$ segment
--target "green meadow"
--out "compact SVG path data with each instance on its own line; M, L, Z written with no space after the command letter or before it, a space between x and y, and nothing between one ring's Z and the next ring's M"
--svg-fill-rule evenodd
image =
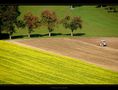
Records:
M59 55L45 51L39 50L34 50L34 49L10 43L11 42L3 41L1 39L0 44L0 84L118 84L118 72L115 72L98 67L92 64L87 63L83 61L77 60L79 59L75 59L68 57Z
M75 37L117 37L118 35L118 13L109 13L103 8L96 8L96 6L94 5L84 5L80 7L77 7L72 10L71 11L70 6L39 6L33 6L27 5L25 6L20 6L19 9L21 13L21 16L20 14L19 19L23 19L24 15L28 12L32 12L32 13L40 18L41 13L42 11L47 9L50 10L55 11L56 14L59 19L60 20L66 16L68 15L73 16L80 16L83 22L83 28L78 30L74 31L75 35ZM62 25L57 25L52 33L54 33L53 37L70 37L70 31L69 29L65 29ZM40 35L42 35L44 37L48 37L48 31L46 27L41 27L33 30L35 31L32 33L32 37L41 37ZM13 36L20 36L24 35L24 38L27 38L27 28L21 29L17 29L16 27L16 33L13 34ZM39 33L39 36L38 35Z

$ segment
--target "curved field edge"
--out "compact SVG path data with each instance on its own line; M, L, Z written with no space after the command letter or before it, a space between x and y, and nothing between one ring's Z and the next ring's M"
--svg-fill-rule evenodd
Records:
M103 69L92 64L87 63L83 61L78 60L73 58L68 57L55 54L48 52L36 50L31 48L25 47L10 43L11 42L0 41L0 83L3 84L118 84L118 72L114 72L112 71Z

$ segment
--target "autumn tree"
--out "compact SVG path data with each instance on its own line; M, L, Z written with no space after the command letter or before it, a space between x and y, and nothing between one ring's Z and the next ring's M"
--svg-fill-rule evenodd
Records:
M31 12L29 12L24 15L24 19L25 23L28 28L28 35L29 39L30 37L31 32L35 31L32 29L36 29L39 25L40 22L39 21L38 17L33 15Z
M71 36L73 36L73 33L75 29L76 31L79 27L81 30L82 26L82 21L80 17L78 16L71 18L70 16L66 16L63 20L62 18L62 23L65 28L69 28L71 31Z
M16 5L8 6L10 5L0 5L0 33L3 31L5 31L9 33L9 38L11 39L12 34L15 32L15 23L17 22L17 18L20 14L18 6Z
M46 26L48 28L49 36L50 38L51 34L52 30L53 31L55 26L57 23L57 17L55 13L55 12L49 10L45 10L41 13L41 17L42 19L41 20L42 24Z

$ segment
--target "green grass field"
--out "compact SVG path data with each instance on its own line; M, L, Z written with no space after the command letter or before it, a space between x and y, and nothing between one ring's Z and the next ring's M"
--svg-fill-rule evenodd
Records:
M117 37L118 35L118 13L109 13L103 8L96 8L96 6L94 5L89 6L85 5L86 6L77 7L71 11L70 6L30 6L26 5L28 6L20 6L19 11L20 9L21 14L19 18L19 19L23 19L23 17L27 12L31 12L35 15L40 17L42 11L47 9L55 11L57 15L60 18L58 19L62 19L63 17L67 15L74 16L81 16L81 18L83 21L83 28L81 30L79 29L73 32L76 33L74 34L81 33L79 34L84 33L81 37L102 37L100 36L105 37ZM66 29L61 25L58 25L53 32L53 33L57 33L58 34L52 37L70 37L70 35L64 35L66 34L70 34L70 30ZM34 32L32 34L48 34L48 32L47 28L43 27L41 27L39 28L34 30ZM14 36L27 35L27 30L26 28L24 29L17 29L17 32L12 35ZM48 35L44 35L43 37L48 37ZM76 37L80 37L81 36L79 35L74 36ZM57 35L61 33L63 35ZM27 36L24 36L24 38L27 38ZM35 36L37 35L33 35Z
M89 64L85 62L83 62L79 60L63 56L47 52L48 51L40 51L13 44L5 41L0 40L0 84L118 84L118 72L115 72L103 69L92 64Z

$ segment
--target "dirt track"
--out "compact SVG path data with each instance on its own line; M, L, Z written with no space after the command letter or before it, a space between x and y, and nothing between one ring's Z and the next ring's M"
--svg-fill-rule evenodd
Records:
M76 39L62 38L46 38L44 39L36 39L20 40L15 40L15 42L17 42L28 45L40 48L46 50L50 51L64 55L69 56L75 58L76 58L89 62L89 63L93 63L99 66L102 66L103 67L111 70L118 71L118 38L107 38L103 38L106 40L107 39L108 42L109 40L109 47L100 47L96 45L99 43L99 40L104 39L102 38L80 38ZM112 42L113 40L113 44Z

